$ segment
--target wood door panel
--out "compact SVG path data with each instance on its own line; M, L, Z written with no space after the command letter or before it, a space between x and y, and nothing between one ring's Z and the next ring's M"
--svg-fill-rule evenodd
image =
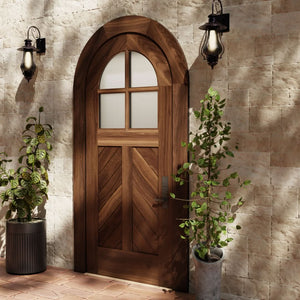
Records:
M158 209L152 206L155 202L154 199L158 197L159 193L158 174L158 148L132 148L132 185L133 217L133 251L158 255Z
M112 249L108 251L104 248L98 248L98 257L102 258L98 261L98 273L103 275L116 277L141 282L152 284L160 285L159 276L159 270L158 257L153 255Z
M98 147L98 225L98 245L102 247L117 249L121 249L122 245L122 147Z

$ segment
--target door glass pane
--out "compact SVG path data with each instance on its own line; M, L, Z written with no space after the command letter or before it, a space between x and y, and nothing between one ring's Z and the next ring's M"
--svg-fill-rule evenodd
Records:
M158 99L157 101L158 96L158 92L137 92L131 94L131 128L158 128Z
M137 52L131 52L130 68L131 72L130 80L131 84L131 87L140 87L153 86L157 86L157 79L155 71L152 65L148 59L144 56L141 54Z
M99 95L100 118L99 122L100 126L98 127L103 128L125 128L125 94L123 93L116 93L114 94L103 94Z
M109 62L105 68L103 73L102 76L100 84L100 89L117 88L124 88L125 86L125 52L121 52L114 56Z

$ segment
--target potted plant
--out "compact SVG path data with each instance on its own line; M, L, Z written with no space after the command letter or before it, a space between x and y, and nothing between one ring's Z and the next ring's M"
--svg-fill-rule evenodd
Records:
M52 128L50 124L41 124L41 114L44 108L40 106L38 117L30 117L26 119L26 124L25 129L22 134L22 139L24 144L19 150L21 154L18 160L19 166L17 170L11 169L7 170L6 164L11 161L7 157L6 153L1 153L0 160L0 185L5 188L1 195L2 205L8 206L6 217L6 269L8 273L21 274L29 274L41 272L46 270L46 225L44 219L40 219L35 217L37 213L37 207L44 203L47 198L49 180L47 171L50 160L49 153L52 149L52 145L49 141L52 135Z
M222 271L222 264L224 257L222 247L227 246L229 242L233 240L228 234L228 228L232 226L236 216L236 211L244 202L243 198L234 196L233 190L237 191L241 187L251 184L249 180L241 181L237 172L231 171L231 165L223 161L228 157L232 160L234 156L228 145L231 133L231 123L222 121L223 111L226 103L226 99L221 99L218 92L210 88L204 99L200 101L201 110L194 110L193 114L199 125L190 135L190 143L182 143L189 153L189 161L182 164L173 178L179 185L183 185L188 181L192 182L190 200L178 199L174 193L169 194L172 198L180 200L189 201L190 217L181 221L180 226L184 233L181 237L193 243L192 254L195 265L195 272L196 280L195 287L197 299L220 299L220 287ZM236 225L236 229L240 229L240 225Z

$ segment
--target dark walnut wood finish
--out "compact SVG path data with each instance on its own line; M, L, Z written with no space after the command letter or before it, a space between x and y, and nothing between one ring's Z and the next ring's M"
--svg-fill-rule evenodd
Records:
M150 19L136 16L120 18L110 22L99 29L88 42L79 58L74 81L74 216L75 252L74 263L76 271L96 273L165 286L184 291L188 289L188 245L180 240L179 218L185 217L187 212L182 209L182 203L169 199L167 209L156 202L154 198L160 198L162 193L162 177L169 176L169 191L174 191L186 197L187 191L178 189L170 175L176 172L177 166L187 158L185 149L179 143L187 140L188 114L188 71L184 55L176 39L160 24ZM156 87L134 88L129 87L129 69L126 68L126 85L124 89L99 90L100 79L105 67L112 57L121 51L125 51L126 65L129 65L129 51L135 51L141 53L151 62L156 72L158 83ZM158 129L129 129L130 93L139 91L158 91ZM126 112L125 129L99 129L99 94L121 92L125 93Z

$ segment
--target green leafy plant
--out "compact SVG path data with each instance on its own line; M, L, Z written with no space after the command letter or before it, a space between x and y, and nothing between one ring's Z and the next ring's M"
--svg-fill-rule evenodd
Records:
M0 155L0 186L7 188L1 193L2 205L9 203L6 215L7 220L16 215L17 221L31 221L33 216L33 212L35 208L43 203L48 197L48 186L49 182L47 170L50 163L49 151L53 150L50 141L53 132L51 124L41 124L41 119L40 117L44 107L40 107L38 117L30 117L26 119L26 124L25 129L22 134L22 139L24 144L19 151L21 154L18 160L20 165L17 170L11 169L7 170L6 164L11 161L3 151Z
M228 225L234 222L236 216L235 211L245 203L242 197L235 198L232 191L229 187L235 182L238 188L251 184L249 180L241 181L237 172L230 172L231 166L230 164L224 166L223 160L228 157L233 159L234 155L228 145L231 133L231 123L222 121L223 111L226 103L226 99L221 99L218 92L210 88L204 99L200 101L201 108L193 112L194 116L199 123L199 127L194 132L190 132L190 143L182 143L182 146L187 148L189 155L189 161L182 164L179 168L176 175L173 175L174 180L180 185L184 185L187 181L191 180L193 184L188 207L191 211L189 219L184 219L180 225L184 233L181 237L184 239L188 238L192 242L196 243L197 247L197 254L200 259L207 261L214 261L220 259L211 253L211 248L218 247L225 247L233 239L228 236ZM179 200L174 193L170 193L171 197ZM240 225L236 225L236 229L240 229Z

